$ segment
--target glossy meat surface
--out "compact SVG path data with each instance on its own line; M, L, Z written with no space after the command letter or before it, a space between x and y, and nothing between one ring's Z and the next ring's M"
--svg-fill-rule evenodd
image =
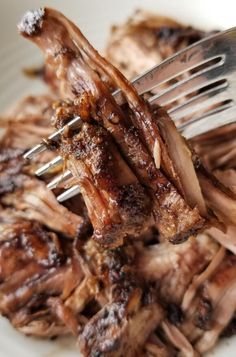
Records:
M48 8L27 13L19 27L20 31L39 45L45 54L46 65L44 76L54 93L49 96L26 97L0 123L4 131L1 138L0 161L0 312L20 331L26 334L47 338L70 334L75 337L79 349L84 356L116 357L199 357L214 346L221 335L228 335L235 332L235 184L231 129L224 128L221 133L213 133L206 138L199 137L192 143L198 154L179 134L163 108L150 108L121 74L97 53L74 25L57 11ZM119 41L112 44L109 56L115 56L129 44L126 50L126 68L117 62L118 67L128 75L129 66L135 71L145 67L146 47L151 51L148 59L157 61L203 36L203 32L180 25L170 20L149 15L148 20L135 18L122 29L113 30ZM63 156L65 164L73 173L71 184L79 184L82 193L62 205L57 202L55 195L61 192L61 186L50 192L45 185L51 178L50 174L41 180L34 177L34 170L58 154ZM22 153L51 133L54 127L60 128L78 114L82 118L76 129L72 131L66 126L58 144L48 142L49 150L29 163L22 160ZM121 88L127 103L120 107L111 95L114 88ZM132 63L131 53L138 38L141 63Z
M167 162L169 153L160 135L158 127L155 123L154 114L143 99L139 97L133 88L117 69L116 69L97 53L85 38L77 27L57 11L50 9L45 9L41 11L26 14L19 26L21 34L36 43L42 50L46 57L46 61L56 73L62 89L61 94L74 100L74 104L79 102L77 114L80 114L82 121L94 120L110 132L129 166L141 183L147 187L153 200L153 216L161 235L175 243L183 242L192 234L203 226L204 220L200 215L196 206L190 207L179 193L177 189L165 175L158 163L157 156L157 143ZM120 108L112 97L109 85L107 83L107 77L109 83L113 82L115 86L120 88L127 101L127 107ZM196 177L195 170L191 169Z

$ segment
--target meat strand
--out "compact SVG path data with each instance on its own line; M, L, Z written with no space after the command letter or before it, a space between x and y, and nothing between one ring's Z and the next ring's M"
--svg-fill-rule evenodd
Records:
M155 167L153 155L154 146L156 141L162 142L157 126L153 132L153 115L146 103L139 97L134 89L120 73L95 51L76 26L57 11L50 9L44 9L31 13L27 13L20 24L19 29L22 35L30 39L38 45L46 55L46 61L53 68L62 84L63 94L72 98L79 95L89 97L89 116L101 124L111 133L126 159L142 184L148 187L154 200L154 218L161 234L173 242L180 242L186 239L203 225L203 221L196 207L191 209L168 179L164 175L162 171ZM112 96L106 82L101 80L104 74L120 89L128 102L130 113L127 109L119 107ZM83 120L84 111L81 116Z

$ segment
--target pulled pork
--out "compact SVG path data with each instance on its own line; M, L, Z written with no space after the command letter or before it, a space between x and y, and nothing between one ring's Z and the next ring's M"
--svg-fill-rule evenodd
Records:
M69 334L74 337L83 356L130 357L199 357L214 346L219 337L235 332L235 319L236 225L234 125L194 139L189 143L181 136L163 108L151 108L119 71L97 53L74 24L57 11L46 8L26 13L19 26L20 33L37 44L45 55L47 81L53 90L52 96L27 97L1 120L0 181L0 312L20 331L26 334L47 338ZM205 33L181 25L171 20L140 12L124 26L114 28L107 50L107 57L128 77L138 74L183 47L203 37ZM33 173L42 164L59 154L63 157L66 167L74 174L70 184L78 184L82 193L61 206L54 197L62 188L49 191L44 181L36 178ZM53 131L53 125L57 130L65 126L60 140L47 151L29 163L22 160L22 154ZM125 104L120 105L112 95L114 88L121 89ZM72 130L66 124L75 116L80 116L79 126Z
M26 14L19 26L21 34L34 42L42 49L46 56L46 61L56 73L62 85L62 95L71 98L75 107L70 116L80 115L82 121L90 122L94 126L98 124L104 126L104 131L110 132L130 168L151 197L153 217L161 236L175 243L181 242L185 240L196 231L203 227L204 220L199 211L204 211L204 203L199 185L190 155L190 168L193 179L193 185L197 187L191 191L195 197L191 201L192 207L185 201L171 181L165 174L162 165L174 165L158 128L158 113L152 110L143 99L139 97L134 89L118 71L95 51L76 26L61 14L52 9L45 9L30 14ZM79 145L75 145L75 133L67 133L61 145L61 152L80 181L79 173L81 168L77 167L85 156ZM121 90L128 103L122 107L118 106L113 97L107 82L112 83ZM90 187L81 183L84 200L88 202L88 190L96 192L96 183L95 177L89 176L83 171L83 179L89 181ZM108 242L98 233L98 239L105 245L109 244L113 246L120 244L122 241L117 233L117 242L108 237ZM55 122L57 127L65 123L61 115L60 107ZM86 163L92 175L94 171L88 161ZM179 139L183 148L187 151L184 140ZM73 145L67 141L73 135ZM112 230L116 223L109 224ZM95 231L95 240L97 226L94 225ZM182 188L187 187L183 182ZM75 161L75 156L80 159ZM98 202L97 207L102 207ZM115 151L111 147L110 152ZM105 213L109 218L109 212ZM83 134L79 133L78 138ZM99 174L104 175L100 170ZM112 197L108 198L113 201Z

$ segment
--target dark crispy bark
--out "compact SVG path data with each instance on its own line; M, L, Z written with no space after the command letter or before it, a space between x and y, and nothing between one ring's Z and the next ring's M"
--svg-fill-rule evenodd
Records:
M203 221L196 208L191 209L173 186L154 163L153 153L156 141L161 140L158 131L153 132L151 124L153 120L151 111L126 80L119 72L101 57L97 53L74 25L62 15L54 10L46 9L26 14L19 26L20 33L34 42L46 53L46 60L56 72L61 82L64 95L74 98L75 96L88 94L90 99L90 106L89 110L90 116L110 131L127 161L141 182L147 186L154 200L154 216L161 235L175 243L179 243L186 239L203 225ZM100 80L105 74L116 86L120 87L132 111L132 115L126 110L119 107L113 98L105 81ZM151 141L148 145L142 143L147 140Z
M107 50L108 59L130 78L147 70L172 54L207 35L208 34L182 25L172 20L143 11L138 11L123 26L115 26L112 31ZM210 170L220 169L222 171L216 173L219 180L233 191L235 190L235 181L234 174L236 153L235 138L236 128L235 124L231 124L195 138L192 141L193 146L205 166ZM235 202L234 196L229 191L225 196L223 188L217 190L213 179L205 179L199 174L199 180L206 200L207 206L218 216L224 214L227 222L227 216L235 215L235 210L232 198ZM191 184L184 187L179 175L175 176L176 170L175 164L178 160L173 160L173 166L167 159L167 163L162 161L163 168L166 174L174 180L175 184L182 193L189 193L185 198L191 207L191 200L198 198L198 202L201 214L206 214L206 209L199 199L199 195L195 196L191 195L189 191L196 193L198 190L191 190L190 186L194 181L190 179ZM158 123L162 136L171 137L171 131L167 130L163 133L163 121ZM185 181L191 171L185 172L182 168L181 172L184 176ZM226 234L225 236L228 241L232 241L232 234ZM178 147L175 141L171 140L169 143ZM233 228L228 226L226 230L232 232ZM174 150L173 153L178 156L178 150ZM184 156L182 155L179 160L180 164ZM230 171L224 173L224 169L230 169ZM216 203L214 196L219 198ZM185 165L186 170L188 165Z
M109 132L95 123L87 123L82 121L77 133L66 133L63 138L60 148L61 155L65 158L66 164L73 174L73 182L79 184L84 200L88 209L88 213L94 229L93 238L104 246L114 247L122 244L125 237L132 235L133 237L138 235L150 226L151 200L147 191L141 185L120 154ZM63 125L62 116L56 118L56 123Z
M10 216L0 213L1 224L0 257L0 313L7 316L15 327L27 334L32 334L37 336L48 337L60 334L68 333L68 328L51 312L47 302L51 296L59 296L65 300L81 281L84 274L79 262L73 257L72 246L68 241L62 244L56 234L47 230L37 222L32 222Z
M35 221L22 219L21 211L24 207L17 207L21 196L21 203L24 196L22 185L26 183L27 174L22 172L25 165L21 164L18 175L21 180L11 191L7 189L0 199L5 206L9 202L9 207L0 213L1 238L0 245L0 310L18 330L24 333L42 337L51 337L64 334L72 333L79 336L79 344L84 355L90 355L90 351L97 353L102 350L106 355L125 352L129 356L133 356L140 351L148 338L163 317L163 310L157 303L153 295L137 275L134 269L134 252L131 246L127 250L105 251L100 251L93 241L88 242L81 253L75 250L71 241L62 239L61 232L59 236ZM108 320L107 334L103 335L102 328L96 326L103 326L100 318L110 306L115 308L108 311L117 311L121 319L116 331L116 336L112 332L112 320ZM2 155L2 161L5 165L4 170L11 178L11 160L17 160L21 161L18 152L7 150ZM87 345L88 331L98 328L97 338ZM96 130L89 124L85 124L86 130L91 129L93 134L97 134ZM143 323L148 320L147 328L143 334ZM12 204L16 204L17 210L12 211ZM19 196L15 200L16 194L19 190ZM38 193L34 190L34 194L38 197Z
M150 334L158 324L162 316L162 311L157 304L150 304L147 306L140 307L140 302L139 299L133 307L137 311L129 311L128 304L119 302L110 304L106 306L94 316L86 326L83 332L79 338L79 346L84 356L91 356L98 355L114 357L120 357L124 356L131 357L138 355L141 348ZM142 328L145 323L145 329Z
M101 251L95 247L93 243L89 242L85 252L87 257L93 258L93 268L98 273L102 274L102 281L109 293L110 301L91 318L85 326L78 340L79 346L84 356L91 356L100 354L104 356L127 356L132 357L138 355L149 336L156 328L160 323L164 316L164 311L157 302L154 294L135 270L135 252L132 246L127 246L111 251ZM142 328L145 323L145 329Z
M67 203L79 217L59 206L44 184L31 176L29 167L24 164L20 157L27 144L21 141L16 128L10 130L10 120L0 155L0 232L0 310L16 328L25 333L45 337L71 333L78 337L79 346L85 356L143 356L150 357L199 356L197 350L203 353L214 345L216 340L230 321L233 332L235 308L235 257L227 252L209 237L200 235L196 240L192 239L180 246L174 247L160 238L159 244L151 228L141 234L140 240L130 239L123 247L110 250L102 248L92 240L83 241L67 240L65 236L73 238L87 213L79 199L77 204ZM189 236L193 222L191 214L195 212L196 222L199 218L198 210L190 210L199 198L199 193L190 197L186 193L189 188L179 174L180 166L176 167L171 139L177 135L169 127L169 121L159 113L157 126L148 107L137 108L134 93L129 98L131 109L117 107L107 90L107 82L103 84L100 92L100 76L89 71L88 82L83 78L76 89L94 83L91 78L95 81L94 92L86 97L75 98L70 109L57 107L56 126L60 127L74 115L82 115L81 127L75 132L64 131L61 149L77 180L84 187L82 173L88 175L97 199L89 202L91 220L104 238L109 230L108 238L114 242L116 233L121 238L127 231L133 239L144 226L145 217L149 217L149 197L154 203L154 214L164 236L175 240L184 238L183 232ZM198 166L199 177L203 174L203 189L209 188L206 197L214 204L211 198L224 197L226 211L221 209L221 220L229 219L233 231L233 197L216 181ZM24 24L27 34L41 36L44 11L33 14L30 22ZM31 119L22 120L20 128L26 128L24 139L31 131L33 143L46 131L44 126L37 133L37 125L41 123L40 116L30 125ZM60 49L57 57L65 67L74 61L73 53L69 49ZM175 35L164 26L161 37L175 40ZM95 202L100 202L99 211L106 214L102 217L96 216ZM94 67L96 61L87 55L88 68ZM105 103L91 100L98 95L104 95ZM113 237L112 227L107 222L119 222ZM84 70L84 60L75 48L81 66ZM178 148L177 153L186 148L182 143ZM141 119L137 117L143 109L145 116ZM96 72L105 75L100 67ZM112 139L109 131L116 132ZM142 227L137 226L143 218ZM184 227L175 226L183 222ZM84 239L89 238L87 231ZM214 237L214 228L210 233ZM170 205L170 198L175 203Z

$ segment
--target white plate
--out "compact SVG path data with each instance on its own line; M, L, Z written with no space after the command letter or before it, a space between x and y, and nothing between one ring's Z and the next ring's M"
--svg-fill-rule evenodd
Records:
M195 1L185 0L88 0L48 0L46 5L59 9L77 23L88 38L99 49L103 49L111 24L123 22L137 8L143 8L153 10L161 14L170 16L180 21L206 29L225 28L236 25L236 5L235 0L201 0ZM33 45L22 39L17 34L16 25L25 10L42 6L46 2L26 0L0 0L0 113L25 93L37 93L42 92L42 86L22 76L21 69L27 66L41 64L41 57L39 52ZM25 337L13 329L5 319L0 318L0 357L79 357L78 352L74 346L74 342L69 339L62 339L54 341L43 341ZM236 357L236 337L224 341L213 351L208 355L214 357Z

